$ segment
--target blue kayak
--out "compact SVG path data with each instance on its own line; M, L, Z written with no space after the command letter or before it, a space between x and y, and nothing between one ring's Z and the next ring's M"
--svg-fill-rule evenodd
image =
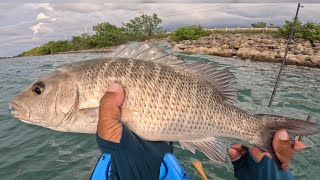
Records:
M179 162L173 154L170 153L166 153L164 157L163 162L161 163L159 180L190 180L182 166L181 166ZM100 157L92 174L91 179L92 180L108 180L109 172L109 171L111 167L111 155L106 153L105 153L100 156Z

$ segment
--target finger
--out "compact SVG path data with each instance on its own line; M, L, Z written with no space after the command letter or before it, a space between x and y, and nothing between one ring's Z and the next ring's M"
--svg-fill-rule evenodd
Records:
M231 148L228 152L228 156L229 156L232 162L237 160L241 158L242 156L242 155L238 150Z
M289 168L290 162L293 156L295 151L292 147L289 138L288 133L284 130L280 130L276 132L272 144L273 142L273 148L276 155L281 164L281 167L285 170L287 170Z
M294 148L295 151L299 151L307 147L303 144L303 143L299 141L295 141Z
M270 158L272 158L270 154L267 152L262 151L260 148L253 146L255 147L250 148L249 151L253 158L258 162L260 162L264 156L266 156Z
M120 142L122 131L122 125L120 121L120 108L124 100L124 91L121 85L117 84L112 84L109 88L106 94L102 97L100 101L99 112L99 119L98 123L97 132L99 136L100 137L106 140L118 143Z
M270 153L266 152L264 152L264 155L271 159L272 159L272 157Z
M107 94L106 92L102 98L101 98L100 102L100 106L103 105L109 106L114 107L112 106L120 107L122 104L124 100L124 91L121 85L116 83L112 83L108 89Z
M233 144L235 145L231 145L231 149L232 148L236 150L242 155L245 155L243 154L247 153L248 148L245 147L240 144Z
M114 121L115 120L120 120L120 107L122 104L124 100L124 91L121 85L114 83L116 84L111 84L111 85L108 90L101 99L100 101L99 112L99 119L106 119Z
M277 149L279 145L280 140L281 141L285 141L289 140L289 137L287 132L283 129L278 131L277 131L274 136L272 144L273 145L273 149Z
M282 169L287 170L289 169L290 162L286 162L288 163L282 163L281 166Z

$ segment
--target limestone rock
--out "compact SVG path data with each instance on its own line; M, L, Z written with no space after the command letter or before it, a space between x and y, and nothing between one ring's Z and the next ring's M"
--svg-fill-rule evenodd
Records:
M173 47L173 51L176 52L183 52L183 50L188 46L184 44L177 44Z
M253 58L256 56L257 56L261 53L260 52L254 49L250 48L241 48L237 51L236 55L242 58L248 59Z
M260 61L279 62L283 59L287 44L287 40L284 38L276 38L272 36L263 34L253 35L250 36L242 34L214 34L214 33L209 36L202 37L197 40L185 40L180 42L176 44L172 42L173 50L174 52L191 53L202 53L219 56L228 57L237 56L243 59L251 59L256 61ZM314 41L312 43L308 40L297 38L292 42L287 58L287 63L299 65L312 67L316 67L320 68L320 41Z
M220 47L223 49L229 49L231 47L227 44L224 44Z

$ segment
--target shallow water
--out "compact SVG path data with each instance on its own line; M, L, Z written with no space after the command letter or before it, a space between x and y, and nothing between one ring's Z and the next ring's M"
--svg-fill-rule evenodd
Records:
M60 55L37 57L26 57L0 60L0 179L89 179L100 153L96 144L94 135L71 133L62 133L23 123L11 117L7 102L40 76L64 64L79 61L105 56L105 54L74 54L70 55ZM272 109L267 108L268 103L280 64L263 63L237 60L233 58L225 58L203 55L186 55L178 54L189 61L205 61L217 64L222 67L227 68L236 75L239 94L237 106L253 113L269 113L305 119L308 114L312 114L312 121L320 122L320 70L301 67L287 66L284 71ZM320 136L316 135L309 139L305 138L304 142L312 148L295 155L291 169L297 179L313 179L319 175L320 165ZM198 153L194 155L190 152L181 149L179 145L175 145L175 154L188 173L191 178L200 179L192 165L192 161L197 159L203 162L205 170L210 179L234 179L230 161L223 165L218 165L209 160L202 154Z

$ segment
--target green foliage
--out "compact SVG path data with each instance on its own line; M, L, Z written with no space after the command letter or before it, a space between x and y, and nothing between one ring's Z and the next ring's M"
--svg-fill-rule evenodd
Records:
M131 20L128 23L124 24L124 28L127 32L128 33L132 35L136 34L137 38L140 38L144 36L151 36L160 31L161 29L161 27L157 27L161 24L162 20L154 13L154 14L150 16L146 15L142 15Z
M171 36L171 40L175 41L188 40L196 40L201 37L210 35L211 33L210 31L204 30L201 26L191 25L193 26L181 27L176 30L176 32L175 30Z
M282 26L284 27L279 28L279 31L278 31L280 35L285 36L287 39L290 35L292 30L293 24L293 22L286 20L284 25ZM295 37L300 38L303 36L302 31L302 24L300 20L299 19L296 23L295 28Z
M320 40L320 24L317 24L312 22L308 22L305 24L303 26L300 20L298 20L295 27L295 32L294 37L301 38L303 38L311 40ZM289 21L287 20L282 28L279 28L279 34L287 38L290 36L292 29L293 21Z
M267 24L266 22L257 22L259 23L254 23L250 25L254 28L264 28L268 25Z
M51 41L39 47L34 48L30 50L19 55L17 56L34 56L45 55L52 54L60 52L64 52L72 50L72 45L67 41Z
M311 40L320 40L320 24L318 24L311 22L307 22L303 27L303 33L302 33L304 38Z
M118 28L118 27L107 22L103 22L105 23L96 24L98 25L93 26L93 30L97 33L91 37L93 38L93 39L96 43L96 47L99 48L110 46L118 45L123 43L125 42L127 38L127 34L125 32L123 28Z
M17 56L32 56L52 54L56 53L69 51L74 50L80 50L96 48L100 48L119 45L124 43L128 41L141 41L152 38L161 38L167 36L167 35L163 33L159 33L162 28L158 26L162 21L156 14L150 15L152 16L144 15L140 16L133 19L127 24L122 24L125 26L120 28L107 22L100 23L93 26L94 35L90 35L85 33L79 36L73 36L71 41L62 41L50 42L38 47L32 49Z
M49 54L54 54L60 52L64 52L72 50L72 46L69 41L64 40L66 41L52 41L44 45L46 52L49 52Z
M160 32L158 33L157 33L152 36L150 36L150 38L157 39L161 39L166 38L170 36L170 33L164 32Z
M90 36L86 33L83 34L79 36L73 36L71 41L70 42L73 48L73 50L78 50L91 49L96 47L96 43L91 36Z

